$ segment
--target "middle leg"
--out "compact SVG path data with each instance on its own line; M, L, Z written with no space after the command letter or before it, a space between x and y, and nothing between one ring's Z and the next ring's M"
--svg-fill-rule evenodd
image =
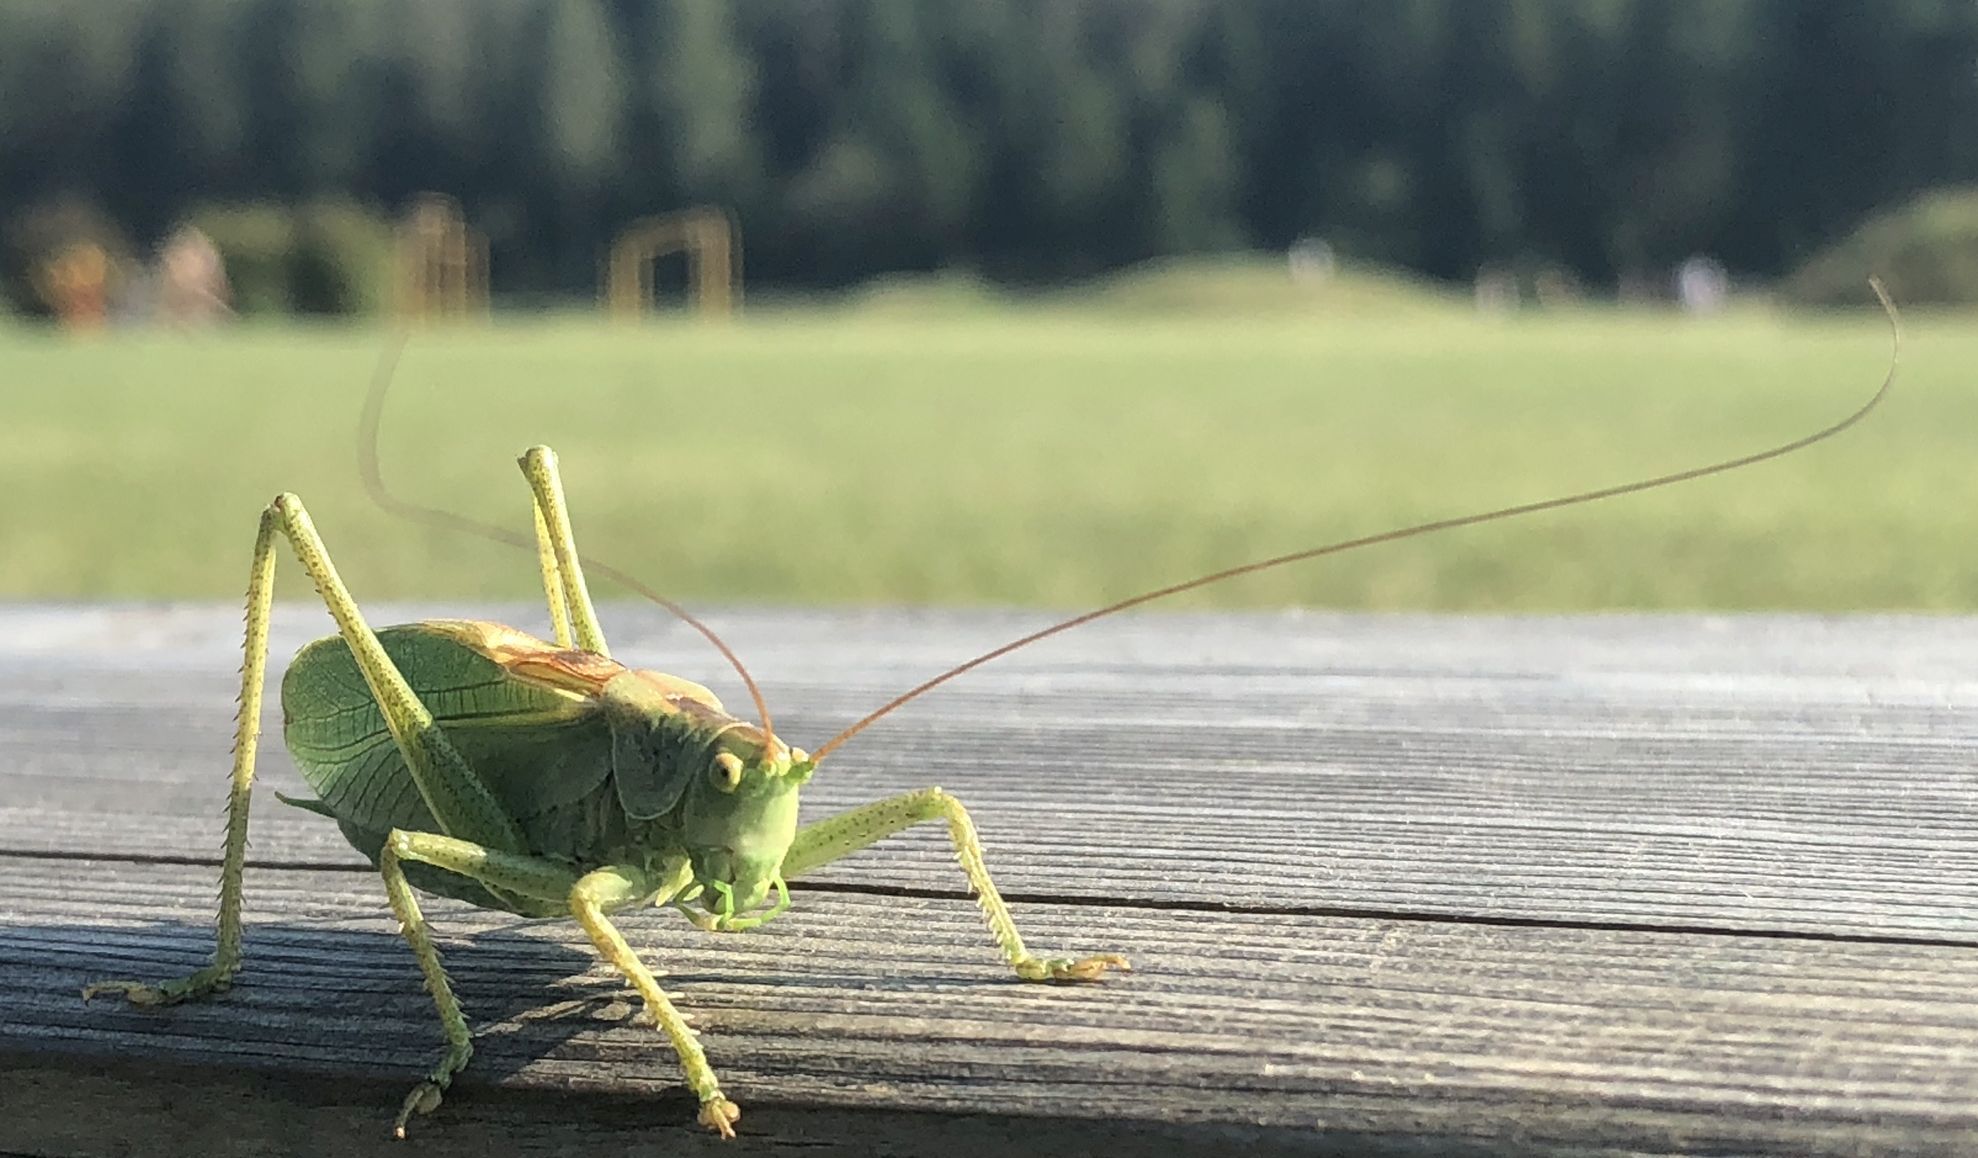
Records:
M448 1046L439 1063L405 1099L394 1123L394 1134L402 1139L410 1116L436 1110L452 1079L472 1058L470 1032L401 861L421 862L465 876L509 894L553 905L575 885L576 876L553 862L497 850L436 834L395 830L385 840L377 861L390 905L417 960L440 1017Z

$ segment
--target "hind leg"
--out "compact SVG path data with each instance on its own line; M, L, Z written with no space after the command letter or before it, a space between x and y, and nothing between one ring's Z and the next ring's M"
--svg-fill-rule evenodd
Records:
M140 1005L163 1005L194 998L227 988L241 961L241 893L250 799L258 745L277 537L287 538L356 658L425 802L447 833L500 851L519 852L524 847L520 830L450 742L387 655L344 586L299 499L283 493L263 511L255 544L248 588L244 657L221 877L216 951L211 963L188 976L152 983L130 980L101 981L83 989L84 998L118 992Z

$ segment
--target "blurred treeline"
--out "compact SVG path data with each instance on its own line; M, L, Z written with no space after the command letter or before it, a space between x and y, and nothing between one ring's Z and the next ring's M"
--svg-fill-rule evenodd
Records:
M836 284L882 271L960 266L1018 282L1079 275L1159 254L1330 240L1342 255L1463 278L1485 263L1548 262L1599 284L1709 251L1738 271L1777 275L1869 212L1926 187L1978 179L1978 2L1970 0L796 0L0 0L0 212L19 214L57 202L93 204L143 246L202 205L347 199L389 212L428 188L454 194L492 241L498 285L510 292L586 290L611 233L634 216L708 202L729 206L741 220L752 283Z

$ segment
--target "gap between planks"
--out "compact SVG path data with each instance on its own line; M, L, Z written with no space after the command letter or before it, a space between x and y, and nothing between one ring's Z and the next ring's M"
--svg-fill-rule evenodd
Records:
M1273 905L1231 904L1183 898L1111 898L1086 894L998 890L1005 901L1014 904L1044 904L1103 910L1303 917L1502 928L1626 932L1680 936L1766 939L1820 943L1978 949L1978 937L1934 936L1888 932L1864 933L1693 923L1511 916L1337 905ZM832 881L799 881L789 884L793 895L832 894L929 900L973 900L966 890ZM0 849L0 860L107 862L135 865L220 868L219 858L154 854L111 856L50 851ZM329 872L371 875L376 869L344 861L340 862L248 858L244 866L251 871Z

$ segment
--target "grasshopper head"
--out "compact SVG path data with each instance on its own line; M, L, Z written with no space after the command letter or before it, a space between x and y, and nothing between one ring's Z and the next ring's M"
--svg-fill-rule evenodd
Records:
M796 830L799 790L815 766L808 755L745 725L724 730L711 747L707 770L686 792L681 813L681 838L691 859L695 881L701 888L700 900L715 928L746 928L779 913L788 903L782 876L782 865ZM773 888L779 894L775 910L763 917L744 916L764 904Z

